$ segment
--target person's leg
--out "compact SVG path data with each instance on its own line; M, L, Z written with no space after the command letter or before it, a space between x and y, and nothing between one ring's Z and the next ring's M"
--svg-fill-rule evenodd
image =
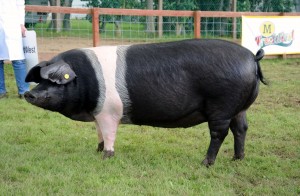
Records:
M17 88L18 86L18 91L19 95L23 95L26 91L29 91L29 83L26 83L25 81L26 75L27 73L25 60L13 60L12 63L14 70L16 80Z
M2 60L0 60L0 96L2 95L3 97L6 93L5 81L4 72L4 61Z

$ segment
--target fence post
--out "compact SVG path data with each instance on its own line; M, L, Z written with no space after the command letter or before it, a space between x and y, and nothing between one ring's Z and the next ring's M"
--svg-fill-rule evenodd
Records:
M194 38L198 39L201 38L201 11L195 11L194 14Z
M93 47L95 47L99 46L100 41L99 28L99 9L97 8L92 8L92 23L93 39Z

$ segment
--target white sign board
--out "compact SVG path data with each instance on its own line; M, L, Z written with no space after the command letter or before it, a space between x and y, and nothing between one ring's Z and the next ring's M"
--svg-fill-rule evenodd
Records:
M259 49L263 48L266 55L291 54L300 54L300 16L242 16L242 45L250 50L255 54Z
M38 60L37 42L36 37L36 32L32 30L28 31L26 31L26 35L27 36L23 37L23 49L25 57L25 59L27 67L27 72L33 67L38 64L39 61Z

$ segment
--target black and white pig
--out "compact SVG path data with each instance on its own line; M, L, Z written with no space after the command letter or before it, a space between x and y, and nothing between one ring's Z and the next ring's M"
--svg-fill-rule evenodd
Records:
M247 49L239 45L227 41L217 40L194 39L188 40L164 43L145 44L126 46L106 46L91 48L69 50L58 55L49 61L43 61L31 69L26 78L26 82L34 82L39 84L24 95L29 103L45 109L58 112L74 120L83 121L95 121L99 140L98 151L104 151L103 159L114 155L114 145L119 122L140 125L146 125L169 128L194 126L204 122L208 122L211 139L206 158L202 161L205 166L213 165L220 147L230 128L234 136L234 159L242 159L244 155L244 145L247 128L246 111L256 98L258 94L260 81L265 82L258 61L264 57L264 52L260 49L255 56Z

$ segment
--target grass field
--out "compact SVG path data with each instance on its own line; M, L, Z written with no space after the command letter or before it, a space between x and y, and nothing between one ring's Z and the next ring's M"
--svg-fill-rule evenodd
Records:
M176 35L175 29L166 29L169 25L165 26L165 31L162 37L160 39L157 34L152 34L146 33L145 28L145 24L142 22L129 22L123 21L120 25L120 32L118 35L115 24L112 22L107 23L104 31L100 33L100 39L107 40L105 39L128 40L134 41L137 40L143 40L148 39L158 41L165 41L166 39L171 40L193 38L194 36L193 31L191 30L186 31L186 33L182 35ZM87 20L71 20L71 30L66 30L59 32L55 32L48 29L49 22L45 23L37 23L34 29L36 32L38 37L72 37L91 38L93 33L92 30L92 23Z
M187 129L165 129L142 126L130 126L120 125L115 148L116 154L114 158L103 161L100 155L96 153L97 137L94 124L72 121L57 113L49 112L31 105L24 100L18 99L11 66L6 66L6 78L9 97L0 100L0 195L281 195L300 195L300 59L276 60L262 60L261 64L265 76L270 82L269 86L261 86L261 90L258 98L248 111L249 129L246 141L246 158L242 161L232 161L233 151L233 138L230 132L222 146L214 166L207 168L200 164L205 155L209 142L209 135L206 123Z

